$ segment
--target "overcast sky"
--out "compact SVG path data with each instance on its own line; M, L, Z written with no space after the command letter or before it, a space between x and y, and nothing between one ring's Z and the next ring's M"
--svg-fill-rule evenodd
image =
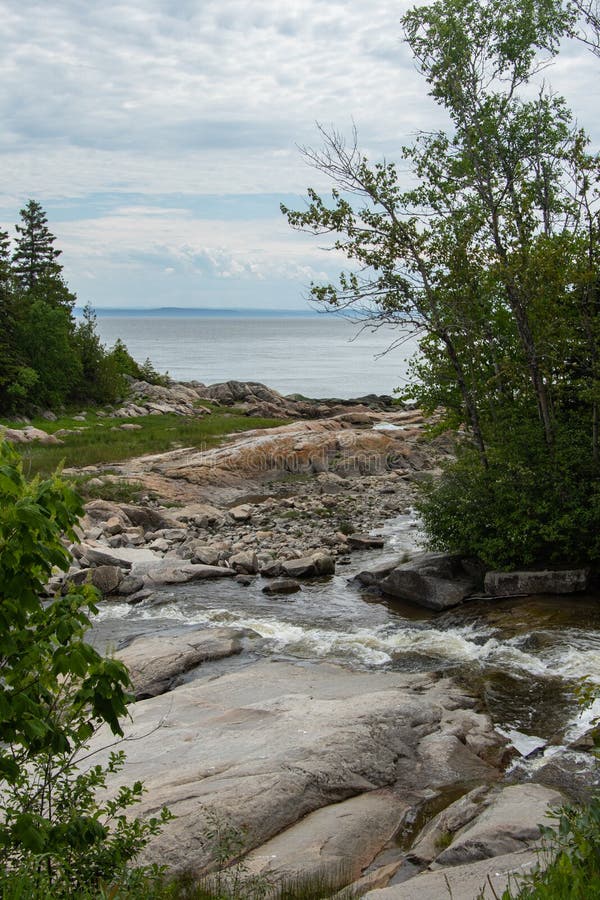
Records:
M402 41L398 20L410 4L401 0L286 0L130 0L126 3L93 4L86 0L34 3L23 0L4 0L0 24L0 223L12 230L20 209L30 197L42 202L61 247L67 280L83 305L130 307L185 306L304 308L309 281L332 276L339 267L317 240L291 231L279 211L279 204L300 205L307 184L323 189L326 183L302 161L297 145L319 145L315 121L348 133L355 122L361 146L371 158L394 158L420 127L427 130L441 121ZM581 122L598 139L600 63L579 47L569 46L546 76L566 96Z

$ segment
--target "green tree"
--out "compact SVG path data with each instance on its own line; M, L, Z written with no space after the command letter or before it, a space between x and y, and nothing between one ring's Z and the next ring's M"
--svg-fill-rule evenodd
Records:
M547 506L577 485L580 500L598 474L598 406L600 399L598 277L598 159L588 153L585 133L575 128L565 103L542 84L531 90L537 75L557 53L560 37L572 27L571 11L554 1L447 0L413 8L402 18L406 38L433 97L448 113L453 127L447 132L426 133L403 151L404 164L410 166L415 187L402 189L394 162L369 163L354 141L348 145L339 134L323 132L324 148L304 151L309 162L335 180L330 203L311 190L306 210L283 210L293 228L330 235L351 264L337 284L313 285L312 297L322 303L420 333L421 347L409 392L428 408L444 405L447 425L465 421L478 454L467 465L472 483L484 491L503 469L525 468L535 484L533 492ZM542 541L538 533L522 551L521 558L545 554L551 537L564 552L571 543L556 511ZM486 495L507 517L521 520L542 513L517 493L502 497L488 490ZM473 529L465 528L451 548L475 553ZM432 534L447 516L435 516L435 491L426 518ZM486 557L507 564L510 553L497 548ZM569 437L581 456L564 464ZM459 477L465 487L465 463Z
M62 251L53 247L57 238L48 230L47 217L42 207L37 201L29 200L26 206L20 211L21 223L16 225L17 238L13 258L13 271L20 288L25 291L31 291L42 282L48 283L60 276L62 268L57 261Z
M0 828L0 887L24 877L30 887L39 882L71 897L119 874L161 824L157 820L128 822L121 812L141 795L142 785L121 789L116 798L101 803L97 796L107 777L122 766L122 754L113 755L107 767L76 764L96 728L105 722L116 736L122 734L119 718L127 713L129 679L125 667L116 660L103 657L85 641L85 633L96 610L94 589L86 586L47 603L42 601L43 587L55 568L67 570L70 559L62 537L75 538L73 530L82 511L81 500L57 475L47 480L26 482L17 453L0 442L0 732L0 788L4 810ZM46 896L41 889L26 896Z

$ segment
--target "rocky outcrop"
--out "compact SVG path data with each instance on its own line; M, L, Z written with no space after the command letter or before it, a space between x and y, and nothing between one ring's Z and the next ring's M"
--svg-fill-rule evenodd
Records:
M420 675L352 672L333 665L297 665L281 662L259 662L219 676L201 676L165 695L138 702L132 708L132 722L125 722L127 762L118 782L142 779L147 790L140 811L155 810L165 803L176 816L146 850L146 857L176 868L207 865L215 849L207 838L207 813L214 813L233 827L245 827L246 849L258 848L306 816L354 797L389 787L407 804L419 804L427 791L474 778L483 783L496 780L499 771L478 753L482 736L499 747L502 742L493 732L489 721L468 709L471 702L453 682ZM401 810L394 799L383 815L380 798L355 804L346 832L346 848L334 839L324 864L355 853L363 865L388 839ZM360 825L381 816L383 824L367 842ZM319 834L325 834L326 822L340 822L338 811L332 810L318 818ZM107 736L100 732L94 739L92 750L103 746ZM144 740L126 740L144 734Z
M25 444L35 442L45 445L59 445L64 442L58 437L34 426L28 425L21 429L10 428L0 425L0 440L5 440L10 443Z

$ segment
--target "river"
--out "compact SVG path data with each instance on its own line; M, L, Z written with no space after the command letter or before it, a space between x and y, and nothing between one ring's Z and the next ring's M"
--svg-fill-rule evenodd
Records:
M539 596L516 600L473 601L441 615L373 594L350 580L355 573L388 557L413 552L418 547L419 531L413 515L395 517L377 532L386 535L386 550L358 552L330 578L304 584L301 593L274 598L262 594L260 577L247 587L230 580L188 584L161 590L137 606L116 602L103 604L95 628L97 642L114 646L132 636L175 626L222 625L247 629L254 634L248 652L229 664L242 666L258 655L308 661L324 660L374 670L432 671L452 675L479 697L497 727L507 733L524 753L544 743L559 744L580 734L598 709L580 712L577 691L585 677L600 685L600 606L597 595L566 597Z

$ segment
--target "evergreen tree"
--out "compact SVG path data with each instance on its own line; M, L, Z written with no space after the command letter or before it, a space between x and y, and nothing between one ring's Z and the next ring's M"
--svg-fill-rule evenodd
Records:
M62 266L56 261L62 252L54 247L55 237L47 228L47 216L38 201L30 200L20 212L21 224L16 225L17 238L13 259L14 274L20 289L30 292L42 282L53 281L61 277Z

